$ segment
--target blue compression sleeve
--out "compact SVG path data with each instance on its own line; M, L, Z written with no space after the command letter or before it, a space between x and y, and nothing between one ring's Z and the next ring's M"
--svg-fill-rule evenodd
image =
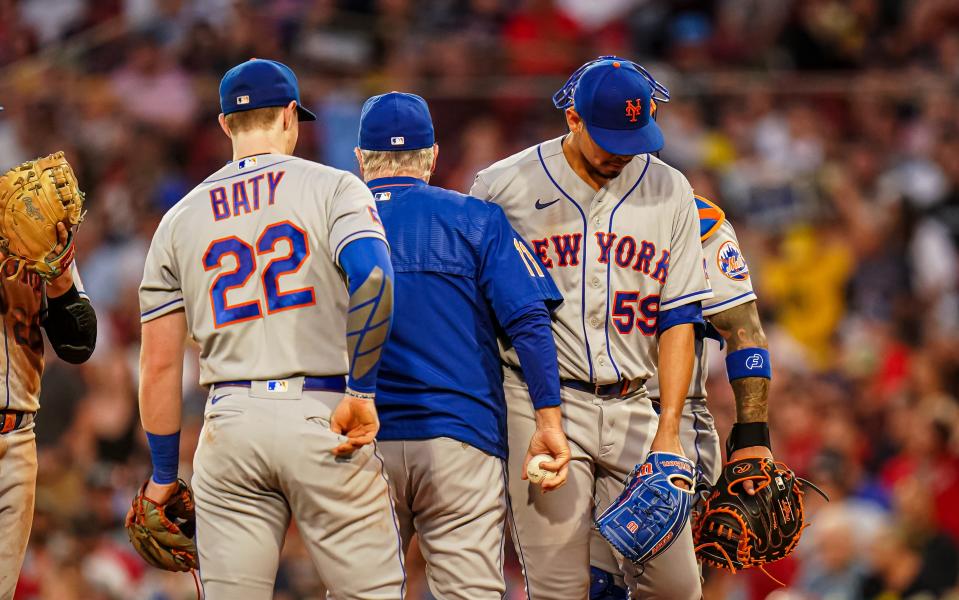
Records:
M658 333L661 334L670 328L677 325L688 323L694 324L694 328L698 334L702 334L705 329L705 325L700 302L694 302L675 308L659 312L658 323Z
M339 263L347 277L350 297L347 319L347 339L349 362L348 386L350 390L366 394L375 392L377 375L383 346L387 340L391 326L393 307L393 271L386 242L378 238L360 238L347 244L340 252Z
M535 409L557 406L561 405L558 372L558 363L555 343L552 333L549 312L543 303L537 303L519 311L511 317L509 323L504 324L504 328L517 352L532 400Z
M180 431L171 434L159 435L146 432L149 447L153 466L153 473L152 477L155 482L162 485L173 483L177 480L178 471Z

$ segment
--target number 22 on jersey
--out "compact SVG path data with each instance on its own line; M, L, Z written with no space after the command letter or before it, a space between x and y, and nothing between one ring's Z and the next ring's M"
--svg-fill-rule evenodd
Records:
M257 258L274 255L263 269L261 280L267 314L314 305L316 300L313 286L284 292L280 288L280 277L299 271L310 254L307 233L289 221L282 221L266 227L253 246L235 236L222 238L212 241L203 257L203 266L206 271L221 269L224 257L233 256L237 264L234 269L221 271L213 281L209 293L216 328L261 318L263 310L259 299L230 306L227 300L227 292L246 286L256 270ZM284 241L290 250L285 255L277 252L277 246Z

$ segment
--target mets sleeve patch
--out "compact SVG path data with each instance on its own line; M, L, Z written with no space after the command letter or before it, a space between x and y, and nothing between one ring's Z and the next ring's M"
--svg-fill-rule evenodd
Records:
M735 281L743 281L749 278L749 274L748 267L741 251L736 243L732 240L728 240L720 246L716 258L718 267L723 274L728 278Z

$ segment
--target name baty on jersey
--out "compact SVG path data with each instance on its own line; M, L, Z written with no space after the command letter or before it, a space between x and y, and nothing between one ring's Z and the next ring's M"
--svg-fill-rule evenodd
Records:
M276 170L258 174L249 178L236 180L225 185L214 187L208 191L214 220L219 221L261 210L261 198L265 199L265 206L273 206L276 199L276 191L285 174L285 170ZM250 159L245 159L238 162L238 168L242 170Z
M611 264L623 269L627 269L647 275L661 284L665 283L668 273L670 253L665 249L658 252L655 243L645 240L638 241L632 236L608 232L596 231L594 237L598 252L596 260L602 265ZM561 233L543 238L531 240L531 245L544 265L550 269L557 267L578 267L580 263L581 246L583 235L579 233Z

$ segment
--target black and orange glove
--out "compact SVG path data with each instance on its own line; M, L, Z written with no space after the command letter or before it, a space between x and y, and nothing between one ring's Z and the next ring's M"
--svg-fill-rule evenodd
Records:
M697 556L706 564L735 572L740 569L759 567L786 557L796 548L804 528L804 486L809 486L828 500L825 494L813 484L796 476L785 464L765 458L747 458L726 463L721 476L708 499L696 524L694 532ZM752 495L746 493L742 484L748 480L753 482L756 493Z

